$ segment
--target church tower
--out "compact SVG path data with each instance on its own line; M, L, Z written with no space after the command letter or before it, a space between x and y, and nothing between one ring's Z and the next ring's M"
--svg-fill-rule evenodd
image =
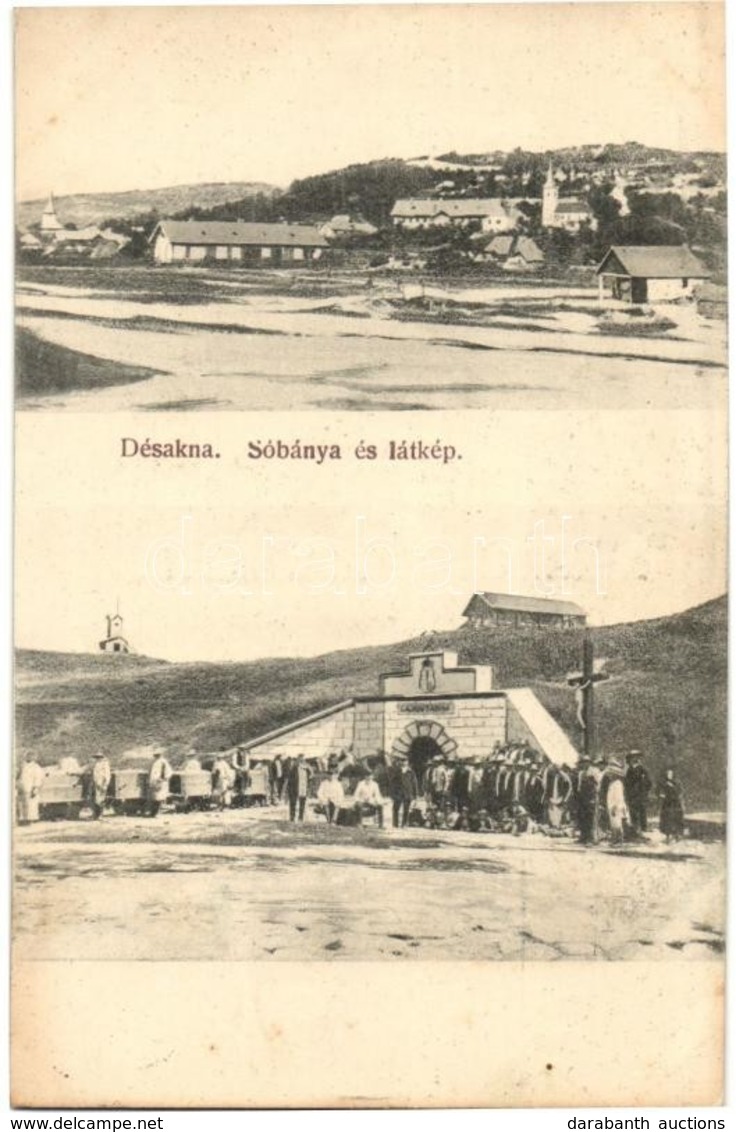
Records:
M559 196L557 186L554 177L552 162L550 161L547 176L543 187L542 204L542 227L547 228L556 227L556 213Z
M107 631L105 639L99 642L99 650L107 653L127 654L131 652L130 646L123 634L123 619L119 612L117 607L114 615L106 614Z
M49 194L48 201L44 209L42 214L40 227L41 233L53 233L62 229L64 227L56 215L53 198L53 194Z

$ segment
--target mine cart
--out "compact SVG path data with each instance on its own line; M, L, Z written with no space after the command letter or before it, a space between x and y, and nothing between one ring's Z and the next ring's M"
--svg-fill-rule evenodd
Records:
M270 798L269 769L267 765L260 765L249 770L247 784L241 791L241 796L245 805L265 805Z
M87 778L86 772L71 773L54 768L47 771L40 788L39 805L39 812L41 820L49 820L65 818L79 818L83 809L89 805L88 799Z
M118 813L125 814L142 814L145 810L148 798L148 772L132 768L117 769L113 775L111 784L114 810Z
M208 770L183 770L172 774L170 781L170 795L177 808L186 811L197 809L203 810L209 808L213 800L213 792L212 773Z

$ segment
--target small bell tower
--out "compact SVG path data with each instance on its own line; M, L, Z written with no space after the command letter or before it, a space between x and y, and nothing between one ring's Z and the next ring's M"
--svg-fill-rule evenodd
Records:
M107 632L105 638L99 642L99 650L107 653L129 654L131 650L129 643L123 633L123 619L119 609L119 602L116 602L116 613L106 615Z

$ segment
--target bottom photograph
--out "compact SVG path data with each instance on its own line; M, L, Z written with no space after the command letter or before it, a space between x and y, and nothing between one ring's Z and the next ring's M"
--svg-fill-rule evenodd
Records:
M583 608L569 601L478 591L458 607L458 628L383 645L333 651L313 658L196 664L152 660L133 652L134 632L119 610L106 615L94 654L18 650L15 944L23 959L292 960L720 960L725 948L725 808L726 598L654 619L590 628Z

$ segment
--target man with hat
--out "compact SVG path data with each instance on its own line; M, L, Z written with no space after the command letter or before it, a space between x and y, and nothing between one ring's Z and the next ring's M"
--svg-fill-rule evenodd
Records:
M624 776L624 766L614 758L608 758L605 772L607 784L605 798L610 838L610 844L615 845L623 844L626 825L630 820L630 816L625 797Z
M149 773L148 786L149 816L153 817L157 816L163 802L167 800L169 793L169 785L172 769L165 755L164 747L156 746L153 753L154 757Z
M286 783L286 789L289 806L289 816L291 822L304 821L305 811L311 775L311 769L305 761L303 753L299 753L290 768Z
M212 790L212 797L218 809L223 810L231 806L234 788L237 780L237 773L232 765L227 761L226 754L223 750L218 755L213 765L211 774Z
M372 771L359 781L354 792L353 800L358 816L358 824L362 824L362 818L366 816L375 816L379 827L383 829L383 807L384 801L374 772Z
M94 819L99 820L102 815L107 797L112 775L110 763L105 751L99 750L94 754L90 774L90 799Z
M397 755L393 759L389 768L388 782L389 792L392 802L392 823L395 828L406 826L411 803L417 797L419 792L417 778L405 755Z
M580 772L577 802L577 816L580 841L584 844L593 844L597 841L599 826L598 815L601 773L600 768L585 756L578 763Z
M250 774L251 762L250 753L246 747L242 745L238 745L231 754L231 764L232 768L235 773L235 781L234 786L243 795L251 784L251 778ZM221 750L223 752L227 749L223 747Z
M324 808L328 824L334 824L338 814L345 804L345 797L343 787L339 777L339 772L335 764L329 772L329 777L323 780L318 787L317 800Z
M651 779L642 762L642 752L637 749L632 749L627 756L627 766L624 782L626 801L629 810L631 827L635 836L640 837L647 831L647 806L648 798L652 785Z
M195 748L190 748L183 765L181 769L184 772L201 772L202 768L201 760L200 759Z
M40 793L45 774L41 766L30 751L22 756L21 763L17 778L17 813L20 824L27 824L38 821L40 817Z

